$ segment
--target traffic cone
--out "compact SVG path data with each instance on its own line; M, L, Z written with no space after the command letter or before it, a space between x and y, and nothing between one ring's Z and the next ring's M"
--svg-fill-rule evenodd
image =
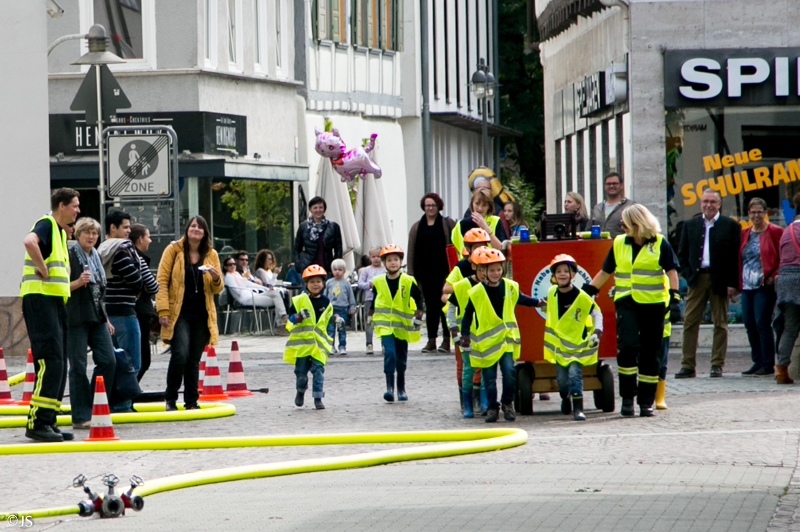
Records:
M248 389L246 384L237 341L232 341L227 380L226 393L230 396L243 396L254 395Z
M213 401L227 399L230 397L222 390L220 375L214 346L210 346L208 350L205 372L203 393L199 396L198 400L203 401Z
M27 358L25 378L24 382L22 400L17 402L17 405L24 406L29 406L35 385L35 370L33 362L31 349L28 349L27 354Z
M8 380L6 366L3 354L3 349L0 347L0 404L16 404L16 403L11 396Z
M207 344L204 348L202 357L200 363L199 367L198 390L199 393L202 393L207 357L208 350L209 346Z
M108 401L104 384L104 380L102 376L97 376L96 379L95 391L89 437L84 439L84 441L111 441L120 440L115 435L109 409Z

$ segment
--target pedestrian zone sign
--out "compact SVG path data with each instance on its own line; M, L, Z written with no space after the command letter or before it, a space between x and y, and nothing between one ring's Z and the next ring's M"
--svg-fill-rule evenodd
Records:
M154 134L150 135L109 135L107 139L108 159L108 197L138 197L165 196L170 194L171 173L170 144L168 135Z

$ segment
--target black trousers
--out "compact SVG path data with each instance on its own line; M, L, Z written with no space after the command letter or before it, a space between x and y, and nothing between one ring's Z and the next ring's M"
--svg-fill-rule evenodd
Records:
M418 281L425 302L426 310L426 323L428 338L434 340L437 338L439 325L440 321L442 325L442 338L448 338L450 336L446 321L446 317L443 311L444 304L441 302L442 290L445 281L445 277L440 280L428 280Z
M149 315L137 314L141 335L141 364L137 379L140 382L151 365L150 323L153 317Z
M616 306L616 320L618 353L617 358L619 377L620 396L624 399L629 399L638 395L638 404L648 406L653 405L659 374L659 361L661 357L665 308L665 303L646 304L636 303L628 296L622 304Z
M67 378L67 333L66 310L63 298L38 294L29 294L22 297L23 315L29 336L34 367L36 373L34 391L32 396L28 415L27 428L32 429L55 424L57 413L64 395Z
M190 321L183 317L179 317L174 327L171 343L171 355L167 375L167 387L165 397L166 401L176 402L182 381L184 385L184 403L188 406L196 405L198 398L199 363L202 357L203 350L210 338L210 334L206 320Z

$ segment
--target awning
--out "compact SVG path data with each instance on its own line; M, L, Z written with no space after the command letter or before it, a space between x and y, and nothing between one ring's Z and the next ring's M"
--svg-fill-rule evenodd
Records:
M482 133L482 120L455 112L431 112L431 119L455 127L478 133ZM522 137L522 132L490 122L487 125L488 135L495 137Z
M283 181L296 181L303 182L308 181L308 166L299 164L267 162L226 158L189 158L185 156L179 158L179 177L210 177ZM84 156L61 161L51 160L50 165L51 181L74 181L78 180L97 184L99 179L98 162L96 157Z

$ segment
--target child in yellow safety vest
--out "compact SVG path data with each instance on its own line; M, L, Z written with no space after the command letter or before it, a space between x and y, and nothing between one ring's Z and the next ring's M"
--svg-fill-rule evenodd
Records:
M373 277L374 304L370 318L376 335L380 337L384 352L384 371L386 379L387 390L383 397L388 402L394 402L395 372L397 373L397 397L400 402L408 399L405 389L405 376L407 364L408 343L418 341L422 315L422 293L413 277L400 271L404 254L401 248L391 243L381 250L381 258L388 273Z
M478 248L488 246L491 240L490 234L480 228L472 228L463 236L464 247L461 251L463 258L457 262L447 278L443 287L443 302L447 302L454 292L455 285L462 280L475 276L475 267L470 258L471 253ZM463 395L461 391L468 386L468 382L463 382L463 376L467 374L463 371L463 354L460 350L458 338L458 332L454 337L452 327L448 324L455 347L456 373L460 398L463 410ZM482 387L480 369L474 369L469 381L476 387L480 387L482 394L482 413L486 413L485 387ZM460 307L460 315L463 315L464 308L466 303ZM452 304L446 305L445 314L448 308L452 308Z
M501 408L506 420L513 421L516 417L513 404L516 385L514 362L520 355L520 335L514 309L518 305L530 307L540 306L542 301L525 295L520 292L518 283L504 278L505 256L499 250L482 247L474 257L477 269L486 271L484 280L468 290L469 298L461 325L461 350L469 353L470 362L473 367L481 368L489 405L486 423L496 422ZM503 389L500 404L497 400L497 386L496 381L498 364L503 376Z
M333 341L327 332L328 325L333 315L333 308L328 298L323 295L327 275L325 269L317 265L312 264L303 271L302 278L308 293L303 293L292 298L292 302L288 312L289 318L286 327L290 334L286 344L283 357L284 361L295 364L296 390L295 406L301 407L304 403L304 395L308 387L308 376L309 370L313 376L312 393L316 409L324 409L323 399L324 365L333 348ZM335 316L335 321L342 320L341 316Z
M488 407L485 389L485 385L482 385L480 369L473 368L470 362L468 352L462 351L457 355L462 364L457 364L457 372L461 373L459 381L459 393L461 397L462 414L464 418L474 418L473 404L475 388L480 387L480 405L483 416L487 413ZM471 275L453 284L453 292L448 299L446 317L452 338L457 339L455 343L456 347L460 347L460 328L469 298L469 290L483 280L485 276L485 269L478 269ZM476 248L473 254L477 259L482 248ZM462 254L467 255L467 250L463 249ZM476 265L470 256L471 265ZM474 377L477 377L477 383L474 382Z
M573 413L574 420L581 421L586 420L583 410L583 388L582 367L597 363L597 353L603 326L602 314L590 296L572 284L578 268L575 260L571 255L559 254L554 257L550 265L552 285L549 290L546 301L546 318L544 338L544 359L557 365L556 371L557 381L561 398L561 412L566 415Z

